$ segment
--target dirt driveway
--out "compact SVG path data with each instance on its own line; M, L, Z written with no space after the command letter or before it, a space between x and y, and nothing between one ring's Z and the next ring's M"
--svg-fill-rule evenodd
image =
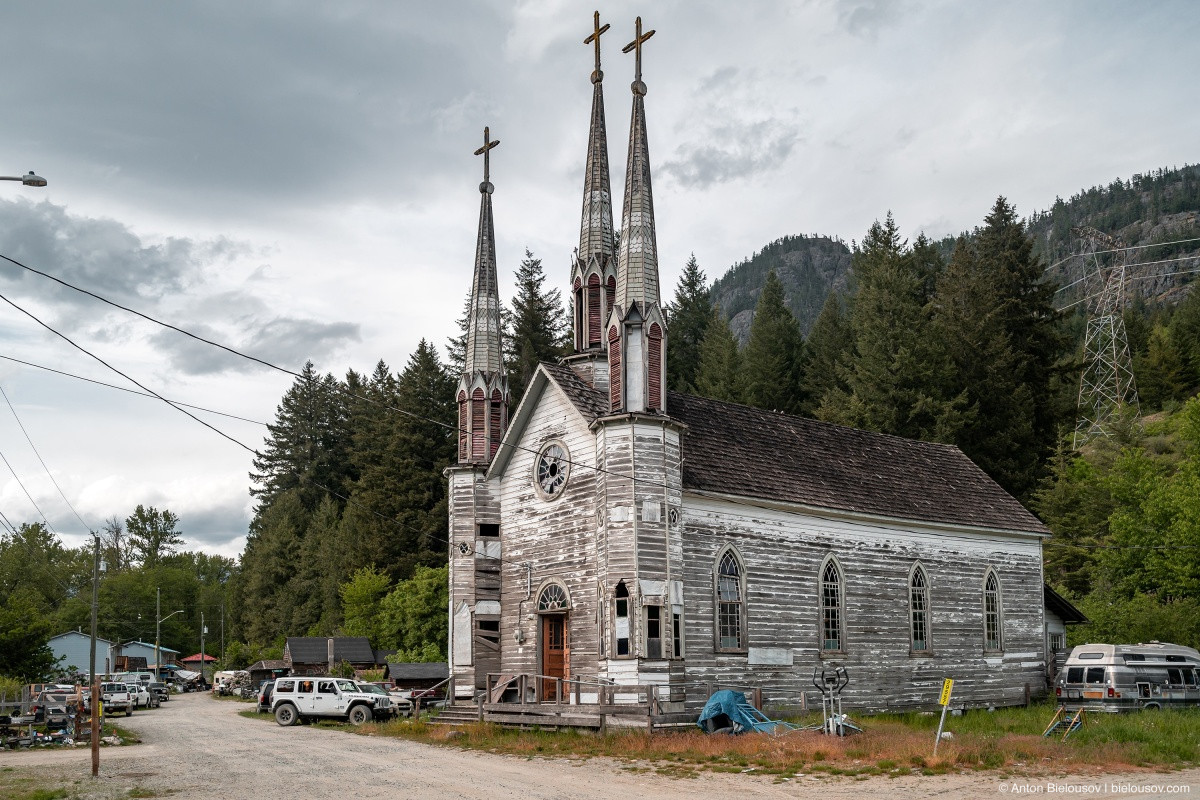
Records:
M866 779L800 777L780 784L762 776L717 774L691 779L677 779L639 771L615 762L515 758L302 726L287 728L237 715L250 706L198 694L176 696L160 709L140 711L118 723L140 734L142 745L102 749L100 781L91 781L88 750L0 751L0 768L54 774L75 782L73 797L126 798L133 787L184 800L218 798L254 800L284 796L305 800L392 800L396 797L542 800L673 800L691 797L804 797L819 794L825 800L892 794L908 797L995 798L1002 794L1062 794L1121 797L1167 794L1200 798L1200 769L1164 774L1055 778L1002 778L994 774Z

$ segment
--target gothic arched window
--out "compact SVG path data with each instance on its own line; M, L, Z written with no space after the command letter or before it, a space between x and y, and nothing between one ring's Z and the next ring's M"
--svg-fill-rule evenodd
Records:
M831 557L825 561L821 571L820 588L821 632L821 651L843 651L843 586L842 575L835 559Z
M613 411L623 408L623 399L621 378L622 374L621 349L618 329L614 326L608 332L609 352L610 388L610 406Z
M985 578L983 596L984 638L984 649L988 651L1001 651L1003 646L1002 633L1002 601L999 582L996 573L990 568Z
M602 316L600 277L593 273L588 279L587 298L587 328L588 332L587 347L598 346L601 342L601 332L603 323Z
M663 406L662 401L662 372L663 338L662 329L655 323L650 326L648 336L648 408L652 410L661 410Z
M623 579L617 585L614 593L615 641L615 656L628 656L630 652L630 611L629 607L630 601L629 592Z
M728 548L720 554L716 567L716 630L718 651L738 652L746 650L746 616L744 571L739 558L733 548Z
M925 652L929 650L929 589L926 575L922 565L916 564L911 572L909 582L910 612L910 647L913 652Z

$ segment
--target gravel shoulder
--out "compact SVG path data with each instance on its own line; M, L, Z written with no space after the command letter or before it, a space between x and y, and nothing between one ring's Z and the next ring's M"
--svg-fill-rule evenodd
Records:
M466 751L308 726L287 728L237 715L247 704L217 701L204 694L176 696L159 709L141 711L117 723L141 736L143 744L102 749L100 779L90 779L90 752L84 748L65 750L0 751L0 768L11 774L45 774L73 783L73 797L126 798L133 787L182 800L219 797L235 800L285 796L315 800L370 800L418 795L424 800L445 798L547 800L623 800L634 797L650 800L675 800L680 797L800 797L819 793L824 800L837 800L892 793L910 797L994 798L1002 794L1063 794L1119 797L1171 794L1200 798L1200 768L1168 773L1025 778L983 774L858 779L805 777L779 783L751 775L707 774L698 778L672 778L607 760L530 759Z

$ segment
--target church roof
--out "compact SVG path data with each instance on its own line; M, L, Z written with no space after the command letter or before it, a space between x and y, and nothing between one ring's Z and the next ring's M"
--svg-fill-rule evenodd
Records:
M490 152L500 141L490 141L490 130L485 127L484 146L475 152L484 155L484 180L480 185L481 201L476 253L468 314L467 342L464 357L464 374L470 376L477 372L493 375L503 372L501 332L501 307L499 299L495 239L491 197L494 188L490 181Z
M907 439L674 392L669 395L671 418L685 424L683 489L801 504L818 508L927 522L1046 534L1050 530L954 446ZM608 413L607 396L587 384L569 367L542 363L543 368L589 423Z
M686 489L725 493L913 520L1048 534L1048 529L954 445L918 441L672 392L669 401L672 415L690 428L684 444L683 484Z

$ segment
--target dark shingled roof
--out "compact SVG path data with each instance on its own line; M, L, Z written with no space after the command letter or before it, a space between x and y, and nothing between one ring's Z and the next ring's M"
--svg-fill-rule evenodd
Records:
M309 664L328 663L327 637L287 637L285 646L293 664ZM334 637L334 660L347 662L353 664L375 664L374 653L366 637Z
M1049 534L1048 528L954 446L911 440L674 392L668 395L669 416L688 426L683 445L683 485L687 489L794 503L820 508L872 514L910 520ZM567 366L542 365L589 422L608 413L607 397L583 381Z
M1044 604L1046 610L1054 613L1066 624L1077 624L1089 622L1088 618L1068 600L1048 585L1044 583Z
M541 365L586 419L590 423L600 416L607 414L609 410L608 398L583 380L574 370L566 366L541 362Z

